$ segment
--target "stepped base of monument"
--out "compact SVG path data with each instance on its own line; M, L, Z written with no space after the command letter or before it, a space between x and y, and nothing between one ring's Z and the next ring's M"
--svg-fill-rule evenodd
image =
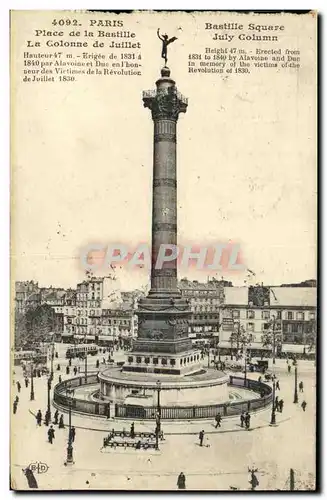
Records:
M119 367L107 368L99 374L100 388L100 397L109 402L128 404L138 406L156 406L158 401L158 389L160 389L160 402L161 406L181 406L208 405L229 401L228 385L229 376L222 372L212 369L200 369L195 373L183 376L177 375L149 373L137 373L134 371L127 371Z

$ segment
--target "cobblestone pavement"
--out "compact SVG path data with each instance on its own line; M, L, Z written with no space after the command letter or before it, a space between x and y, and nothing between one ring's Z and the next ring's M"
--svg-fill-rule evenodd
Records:
M299 404L293 404L294 374L288 374L285 361L277 360L274 369L280 381L281 390L276 394L285 401L283 414L277 413L277 427L270 427L270 409L252 415L250 431L241 430L238 418L224 419L221 428L215 429L213 421L162 422L165 439L158 451L123 449L102 449L103 438L110 428L129 430L130 421L110 420L73 415L71 419L77 430L74 445L74 465L65 466L68 428L59 429L56 425L54 445L47 443L47 426L37 427L34 415L39 408L45 413L47 401L46 378L35 378L35 401L30 401L30 388L26 389L19 369L15 370L15 381L20 380L22 384L17 413L12 416L12 465L11 469L12 487L20 489L28 489L27 481L22 469L32 463L43 462L49 467L47 472L35 475L40 489L114 489L167 490L176 489L177 477L182 470L186 476L186 489L226 490L232 488L250 489L248 467L258 468L257 476L260 484L257 489L289 489L289 468L295 469L296 488L303 489L314 488L315 454L315 368L312 362L299 361L298 381L304 380L304 393L299 393ZM135 422L135 430L153 430L153 422ZM199 447L198 434L202 428L205 432L204 447ZM303 412L300 405L304 398L307 403L307 410ZM17 393L16 384L12 385L13 398ZM67 424L68 418L66 413L63 418ZM56 383L59 372L55 372Z

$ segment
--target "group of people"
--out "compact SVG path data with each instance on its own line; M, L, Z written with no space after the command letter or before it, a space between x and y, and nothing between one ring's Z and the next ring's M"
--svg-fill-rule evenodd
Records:
M249 430L250 429L251 415L247 412L242 411L241 415L240 416L240 423L241 427L247 429L245 430Z
M277 395L275 398L275 402L274 407L275 405L275 410L281 413L283 412L284 403L283 399L280 399L280 401Z
M60 411L56 410L53 417L53 421L48 430L48 441L51 445L55 437L55 431L52 425L58 425L59 430L65 428L63 413L59 416L59 412ZM41 426L43 418L41 410L39 409L35 417L36 418L37 426ZM44 425L49 426L51 418L50 414L47 409L44 418ZM72 443L75 439L76 430L74 426L70 430L69 438Z

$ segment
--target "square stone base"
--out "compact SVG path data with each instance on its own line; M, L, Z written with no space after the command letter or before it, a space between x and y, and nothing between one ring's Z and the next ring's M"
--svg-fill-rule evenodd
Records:
M132 372L162 374L183 376L201 371L200 355L200 351L191 350L187 352L176 354L166 354L162 353L158 354L143 353L137 352L132 352L128 354L127 359L123 367L123 371L128 371Z

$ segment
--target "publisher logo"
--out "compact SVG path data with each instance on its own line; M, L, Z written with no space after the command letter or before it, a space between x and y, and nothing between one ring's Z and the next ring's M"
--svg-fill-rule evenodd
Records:
M49 468L47 464L40 462L34 462L29 465L28 468L29 469L34 473L40 474L45 473L47 472Z

